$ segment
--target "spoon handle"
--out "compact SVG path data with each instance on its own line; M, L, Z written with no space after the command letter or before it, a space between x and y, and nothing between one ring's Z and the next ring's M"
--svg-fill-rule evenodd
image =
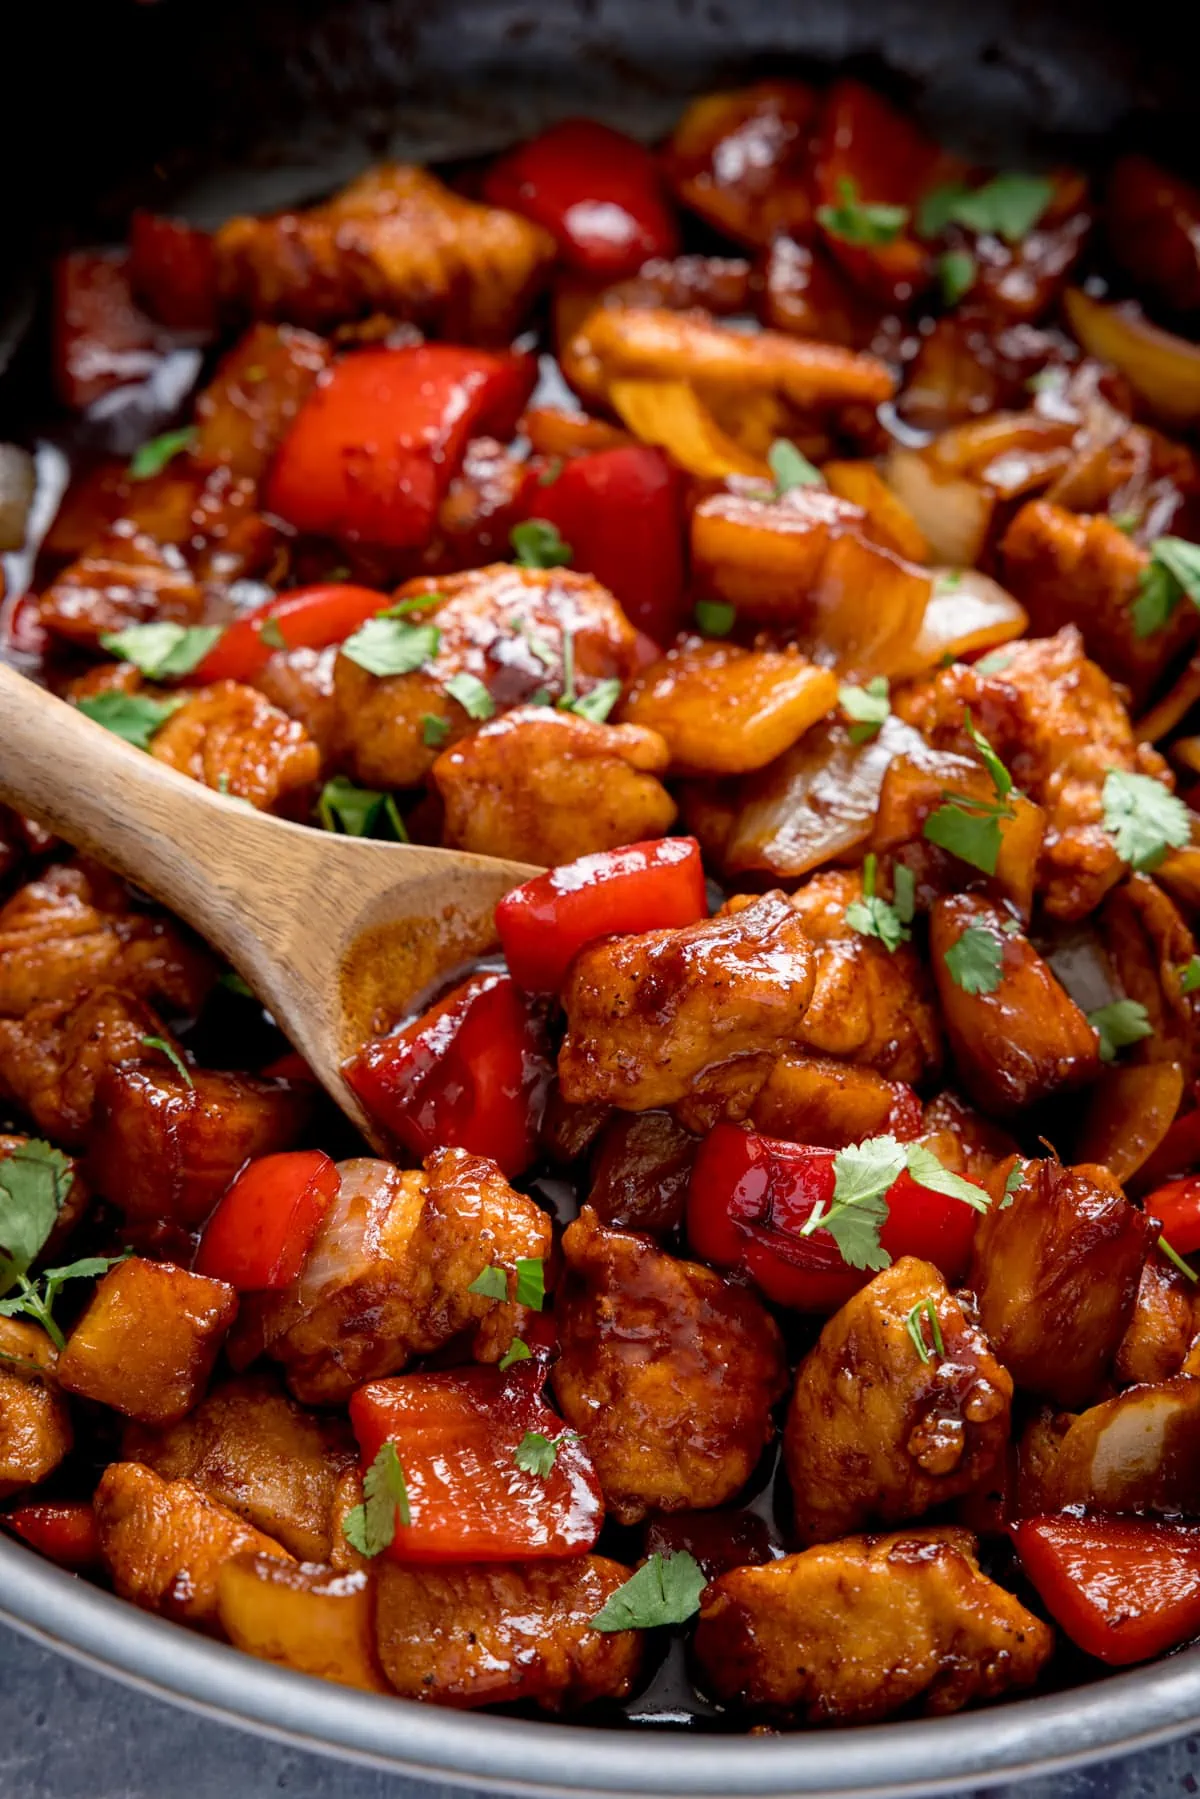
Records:
M240 856L263 828L257 814L169 768L8 667L0 663L0 799L141 886L204 932L214 924L205 891L214 869Z

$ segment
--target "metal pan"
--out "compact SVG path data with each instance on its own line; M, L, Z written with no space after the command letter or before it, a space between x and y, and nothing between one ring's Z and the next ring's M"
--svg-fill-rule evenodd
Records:
M0 115L0 155L7 173L0 312L0 419L32 404L44 352L28 322L49 253L68 242L122 237L132 204L179 205L201 222L316 195L384 151L436 159L494 149L550 117L581 109L650 133L668 124L682 96L720 79L845 64L897 88L941 132L982 155L1081 155L1130 131L1184 168L1195 158L1190 92L1200 13L1146 0L1136 10L1091 0L821 0L295 0L92 0L88 6L45 0L23 11L22 82L36 104ZM33 1638L148 1693L293 1745L400 1772L518 1793L654 1795L918 1794L1029 1776L1158 1743L1200 1720L1200 1648L1086 1686L946 1719L764 1737L600 1729L448 1711L369 1696L282 1671L146 1615L0 1538L0 1618Z

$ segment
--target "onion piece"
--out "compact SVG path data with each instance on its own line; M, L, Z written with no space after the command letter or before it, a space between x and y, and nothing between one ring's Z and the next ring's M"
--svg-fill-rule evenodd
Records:
M1114 1065L1104 1068L1091 1090L1072 1159L1082 1163L1101 1163L1124 1185L1144 1164L1164 1140L1182 1099L1185 1085L1183 1067L1175 1060L1141 1064Z
M1135 724L1135 733L1140 742L1155 742L1176 728L1200 697L1200 654L1190 660L1180 673L1171 687ZM1173 748L1178 753L1179 744Z
M998 583L978 570L934 570L935 581L912 652L911 659L895 671L898 678L907 678L938 668L947 659L956 660L997 647L1022 636L1028 625L1028 616L1019 602Z
M987 540L997 499L985 485L936 465L927 453L896 445L891 448L883 472L887 484L910 513L927 542L931 562L962 568L973 567L980 559Z
M36 489L36 472L33 458L27 451L13 444L0 443L0 553L19 551L25 544L29 517Z
M1067 316L1075 335L1089 354L1121 371L1139 396L1163 421L1180 427L1200 420L1200 347L1154 325L1129 304L1107 305L1093 299L1078 288L1071 288L1064 297Z
M721 479L736 474L771 480L766 462L746 452L720 429L715 419L686 382L674 380L659 381L617 378L609 382L607 398L625 425L641 442L664 448L680 467L696 477Z

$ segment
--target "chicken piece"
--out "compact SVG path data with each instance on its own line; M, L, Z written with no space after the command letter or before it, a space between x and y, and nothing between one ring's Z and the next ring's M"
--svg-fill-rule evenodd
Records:
M440 755L431 773L444 806L443 843L448 847L545 866L559 865L587 854L665 835L677 815L674 801L658 778L668 767L668 748L656 731L631 724L598 723L572 713L530 705L496 718Z
M102 986L76 1000L52 1001L32 1007L21 1020L0 1018L0 1094L16 1101L44 1134L68 1149L81 1149L89 1133L99 1079L108 1066L142 1057L147 1037L165 1038L165 1026L146 1005L122 991Z
M1137 743L1126 711L1106 674L1084 655L1082 635L1076 626L1065 626L1052 637L1020 641L1006 647L1004 667L988 675L958 664L898 699L898 710L938 748L957 749L967 744L963 729L965 707L1008 767L1018 787L1046 811L1048 826L1038 866L1038 883L1050 914L1070 920L1086 916L1126 871L1103 824L1102 789L1109 769L1139 772L1170 783L1164 761L1149 745Z
M994 1475L1008 1440L1013 1382L964 1304L950 1294L938 1269L913 1257L905 1257L876 1276L827 1321L816 1344L800 1364L784 1435L784 1460L792 1489L797 1536L806 1545L845 1536L876 1520L891 1524L918 1516L945 1501L976 1490ZM921 1333L926 1355L917 1350L909 1319ZM937 1313L938 1333L934 1334L930 1311Z
M96 651L101 637L140 623L166 621L189 625L201 623L205 603L202 589L179 549L171 544L160 544L128 520L120 520L78 560L65 569L42 595L38 610L39 620L52 637Z
M334 669L339 646L331 645L323 649L300 648L272 653L263 669L254 676L252 684L278 709L300 724L319 750L323 767L332 760L338 732L337 711L334 693Z
M725 776L764 768L836 706L837 682L831 671L814 667L794 651L746 650L727 644L689 637L635 676L621 704L619 717L627 724L647 727L666 740L673 774Z
M237 1295L229 1284L193 1274L171 1264L129 1257L108 1270L100 1279L91 1302L70 1335L58 1361L58 1381L65 1390L103 1404L146 1424L167 1425L179 1421L197 1404L207 1384L220 1348L237 1312Z
M856 349L870 348L887 327L887 322L819 247L799 243L780 235L768 247L759 276L762 286L760 315L764 324L775 330Z
M1200 614L1194 606L1178 605L1167 625L1146 635L1138 634L1133 607L1150 555L1106 517L1085 517L1040 499L1024 505L1009 526L999 548L1006 584L1027 610L1033 635L1050 636L1065 624L1078 625L1086 652L1111 678L1129 687L1138 706L1144 706L1163 673L1200 632Z
M1158 301L1175 313L1189 314L1200 307L1200 192L1192 184L1143 155L1129 153L1118 160L1111 173L1106 220L1110 242L1117 259L1140 287L1148 287Z
M492 1162L457 1149L443 1149L425 1158L424 1171L400 1171L387 1163L365 1159L340 1164L341 1190L323 1219L296 1283L266 1301L260 1322L262 1340L272 1356L284 1365L290 1390L305 1404L342 1402L360 1383L399 1371L413 1355L429 1353L462 1331L473 1331L473 1355L481 1362L497 1362L525 1327L528 1309L469 1290L485 1267L513 1268L519 1259L545 1260L550 1254L551 1224L533 1201L512 1190Z
M602 1130L593 1155L588 1203L603 1225L662 1237L682 1223L692 1166L699 1143L698 1137L663 1110L637 1113L613 1113Z
M1190 1078L1200 1064L1200 1001L1182 990L1181 977L1197 950L1196 941L1171 897L1148 875L1135 873L1107 895L1094 920L1122 994L1145 1007L1152 1034L1130 1047L1129 1060L1136 1064L1177 1061Z
M932 1150L944 1167L987 1184L989 1176L997 1163L1011 1157L1016 1151L1016 1143L1004 1129L977 1113L953 1090L945 1089L925 1105L919 1140Z
M858 871L831 871L815 875L789 899L816 951L816 969L811 1001L796 1031L797 1042L812 1053L845 1059L872 1068L889 1079L912 1083L937 1070L941 1059L941 1036L924 969L912 948L903 944L890 953L879 940L862 935L846 922L847 907L862 899L862 877Z
M96 1490L94 1502L101 1552L117 1593L141 1608L211 1632L216 1630L218 1578L222 1564L238 1554L257 1554L291 1560L283 1548L187 1481L166 1481L137 1463L115 1462L107 1467Z
M874 407L892 397L897 383L887 364L871 355L767 330L749 334L696 315L642 307L597 307L590 311L565 351L569 361L598 364L604 382L627 377L686 381L715 397L735 391L743 403L757 394L773 393L802 411L858 405Z
M230 797L245 800L261 810L298 810L320 771L321 753L302 725L270 703L257 689L227 679L195 690L155 733L150 753L168 766Z
M831 492L864 508L868 532L882 547L911 562L926 563L930 560L929 544L911 513L887 485L874 462L866 459L832 461L826 464L822 473Z
M394 1690L406 1698L463 1708L533 1699L547 1711L576 1707L600 1698L622 1699L630 1693L640 1665L642 1639L639 1631L598 1632L590 1622L632 1571L604 1557L590 1555L561 1561L443 1567L381 1563L376 1578L377 1655Z
M765 1083L755 1097L748 1116L757 1131L798 1143L840 1148L884 1133L906 1141L920 1133L921 1104L908 1084L884 1077L869 1068L819 1058L784 1055L772 1061Z
M367 1692L391 1694L379 1669L374 1648L373 1583L365 1571L336 1572L327 1567L306 1564L298 1567L275 1556L247 1553L222 1562L217 1583L217 1619L226 1637L240 1650L281 1666Z
M165 1219L189 1232L201 1226L246 1159L283 1151L295 1145L314 1107L312 1089L307 1085L231 1073L195 1070L187 1081L165 1061L139 1060L105 1069L98 1080L89 1155L89 1174L98 1191L121 1208L128 1220L144 1225Z
M351 1512L364 1503L363 1476L356 1465L346 1470L339 1478L335 1486L330 1515L330 1530L331 1544L328 1559L330 1565L335 1571L344 1573L370 1569L371 1560L354 1547L345 1533L346 1522Z
M134 995L162 1000L180 1011L197 1011L215 978L215 965L203 946L170 917L135 906L125 885L94 863L76 862L54 865L19 889L0 910L0 1016L20 1016L42 1002L75 1000L94 986L116 984Z
M1200 1516L1200 1379L1185 1371L1158 1384L1136 1386L1079 1414L1044 1412L1031 1420L1020 1444L1019 1515L1023 1516L1060 1511L1073 1506L1106 1513L1148 1513L1160 1516Z
M979 1106L995 1116L1012 1116L1057 1093L1094 1081L1100 1069L1097 1033L1006 910L978 894L956 894L937 898L930 916L930 960L957 1078ZM969 964L958 961L978 949ZM997 982L990 992L985 987L993 978Z
M726 1502L744 1485L774 1431L770 1408L787 1383L781 1334L764 1306L749 1290L696 1263L680 1261L646 1238L606 1228L587 1206L564 1234L562 1248L568 1276L558 1304L560 1356L551 1375L562 1416L582 1435L599 1478L608 1511L622 1524L636 1523L649 1512L712 1508Z
M563 1096L570 1102L604 1101L634 1112L664 1106L683 1098L704 1068L740 1055L779 1053L797 1043L813 992L818 956L798 915L783 894L765 894L736 913L726 913L686 927L603 939L580 952L569 969L562 999L569 1024L557 1064Z
M512 454L508 446L489 436L469 439L458 473L454 474L438 507L435 535L420 553L420 567L429 574L458 572L489 564L509 554L511 529L522 519L521 505L530 473L529 464Z
M332 359L329 343L311 333L286 326L256 325L246 332L220 362L211 381L198 396L195 409L196 437L191 447L191 458L199 468L228 467L233 474L259 483L297 412Z
M970 1283L977 1295L980 1321L997 1354L1019 1386L1073 1409L1095 1397L1133 1314L1143 1262L1155 1234L1148 1219L1129 1203L1109 1171L1094 1164L1068 1168L1051 1159L1025 1162L1021 1184L987 1212L976 1232Z
M812 1724L868 1722L915 1705L924 1714L941 1715L1034 1683L1053 1651L1053 1631L978 1569L976 1540L968 1531L947 1527L881 1536L852 1537L757 1567L734 1569L711 1584L705 1593L694 1643L704 1688L718 1701L733 1701Z
M216 1387L185 1419L158 1429L135 1423L126 1429L122 1443L122 1459L144 1465L166 1480L185 1479L305 1562L328 1562L332 1546L332 1518L336 1490L343 1473L357 1465L357 1451L347 1423L339 1418L312 1415L294 1403L267 1374L241 1376Z
M1159 1384L1181 1373L1200 1324L1189 1284L1164 1256L1150 1254L1143 1265L1134 1308L1114 1358L1113 1374L1121 1385Z
M55 1381L57 1354L46 1332L30 1322L0 1316L0 1501L47 1478L71 1450L73 1438L70 1413Z
M748 87L704 95L691 101L676 125L663 154L665 174L680 201L722 233L754 249L767 249L776 238L811 236L813 204L807 179L811 136L816 123L817 95L809 85L791 80L765 80Z
M703 593L735 606L739 617L757 623L795 628L808 620L811 612L810 598L832 547L850 532L866 530L867 516L863 508L816 485L796 486L774 496L767 490L710 493L693 509L691 527L691 560L696 583Z
M377 310L395 318L437 324L441 335L452 341L508 343L556 253L551 235L525 218L498 208L476 204L451 190L422 167L385 163L365 172L332 199L316 207L269 218L234 217L213 238L220 295L256 318L274 318L317 327Z
M435 624L439 633L437 653L419 672L377 678L342 654L336 661L334 678L341 747L358 779L371 786L404 788L420 784L436 761L439 747L428 744L427 718L448 727L447 746L475 728L464 707L445 690L449 676L468 673L484 683L497 712L527 705L540 690L551 703L566 693L565 644L570 639L576 693L582 697L606 679L627 680L636 663L636 634L615 600L593 577L563 569L541 570L497 564L451 576L410 582L397 591L401 600L429 592L433 610L420 619Z

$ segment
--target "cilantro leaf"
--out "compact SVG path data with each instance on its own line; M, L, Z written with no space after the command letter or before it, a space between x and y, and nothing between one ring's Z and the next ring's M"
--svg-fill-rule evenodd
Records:
M924 1331L925 1320L929 1320L933 1349L941 1360L945 1355L945 1345L934 1300L930 1297L915 1304L906 1317L906 1329L923 1365L931 1362L931 1353L925 1342Z
M825 231L847 243L868 246L883 246L894 242L908 221L910 214L906 206L883 203L870 203L861 201L856 181L849 177L841 177L838 183L838 203L820 205L815 212L817 221Z
M531 518L514 526L510 533L510 542L517 566L543 569L569 565L574 557L572 547L563 540L554 524L542 518Z
M470 1293L501 1301L508 1301L508 1275L505 1269L495 1266L489 1266L482 1269L466 1290Z
M889 683L886 676L875 676L863 687L844 682L838 689L838 703L844 715L853 721L848 733L851 743L860 744L875 737L890 714Z
M101 634L101 645L120 659L130 662L151 680L187 675L200 663L223 633L222 627L186 627L166 621L129 626L122 631Z
M422 612L445 603L446 595L438 590L429 590L394 602L375 615L384 619L403 618L413 613Z
M890 1257L880 1244L880 1231L889 1214L885 1195L905 1166L905 1151L890 1133L838 1151L834 1159L835 1188L828 1209L819 1202L799 1232L804 1237L821 1228L831 1235L848 1267L877 1271L890 1265Z
M1184 595L1200 608L1200 545L1175 536L1163 536L1154 540L1149 547L1150 561L1141 574L1131 613L1136 636L1145 638L1167 623Z
M945 1196L957 1198L979 1212L987 1212L990 1202L987 1194L976 1184L944 1167L933 1152L921 1143L913 1142L906 1145L904 1151L906 1167L911 1179L917 1184Z
M967 250L953 249L944 253L938 260L938 276L945 305L951 309L974 287L978 274L978 267L975 259Z
M1006 1209L1012 1205L1015 1195L1023 1187L1026 1171L1026 1164L1018 1157L1006 1178L1002 1198L998 1210Z
M976 750L984 762L992 779L997 799L1006 799L1013 790L1013 780L1008 770L986 737L975 725L969 707L965 711L965 728Z
M902 925L911 924L915 908L915 883L912 871L904 863L895 863L893 870L893 908Z
M970 192L963 182L944 183L927 192L918 203L915 215L915 224L918 235L926 240L940 236L954 219L954 213L957 202Z
M70 1191L74 1177L70 1161L63 1153L41 1139L30 1139L0 1157L0 1293L7 1293L25 1273L47 1241Z
M53 1307L63 1285L74 1279L99 1277L133 1252L127 1251L113 1257L94 1256L80 1259L74 1263L44 1271L35 1283L22 1274L17 1278L20 1291L0 1301L0 1316L25 1316L41 1326L59 1351L65 1349L65 1338L53 1316Z
M433 624L410 626L399 619L377 616L369 620L342 645L342 654L371 674L382 677L415 672L437 655L441 631Z
M466 671L450 675L444 683L445 691L465 709L469 717L475 720L487 720L495 715L495 704L490 693L482 680Z
M818 468L789 440L780 438L773 441L768 449L767 462L774 480L777 498L797 487L825 487L824 478Z
M1192 1283L1200 1282L1200 1275L1185 1261L1164 1236L1160 1235L1157 1239L1157 1246L1162 1254Z
M218 978L218 985L241 998L254 999L255 995L246 981L233 968L227 968Z
M876 855L869 852L863 861L863 898L852 902L846 907L845 920L858 934L879 939L890 953L894 953L899 946L910 939L911 934L895 906L876 896ZM911 873L909 899L911 903Z
M347 776L335 776L325 783L317 802L317 816L322 830L357 837L378 837L407 843L408 835L392 794L358 787Z
M562 473L565 465L564 459L560 454L550 457L545 467L537 476L537 484L542 487L552 486L558 480Z
M194 1089L195 1084L191 1072L173 1045L167 1040L158 1036L143 1036L140 1040L143 1047L162 1053L186 1083L189 1089Z
M977 190L957 195L949 211L948 220L975 232L997 235L1013 246L1025 238L1043 216L1054 194L1054 183L1047 178L1018 173L999 174Z
M264 645L274 650L286 650L288 646L279 621L275 616L268 616L260 622L257 633L260 640Z
M140 446L134 454L128 466L128 475L135 480L144 480L157 475L179 454L191 448L198 435L195 427L187 427L163 433Z
M565 1438L551 1439L539 1432L527 1431L514 1452L514 1462L521 1471L533 1474L542 1479L548 1478L556 1460L560 1444Z
M544 1262L541 1258L518 1258L516 1262L516 1277L515 1300L517 1304L539 1312L543 1309L545 1299Z
M622 694L622 684L619 678L609 677L600 681L588 692L569 701L564 697L559 703L559 709L572 712L576 715L597 723L604 723Z
M736 623L737 614L734 605L725 602L706 600L699 600L694 607L694 616L697 627L704 636L712 638L722 638L728 636Z
M426 747L439 748L444 745L451 733L452 726L449 720L433 714L424 714L422 718L422 740Z
M1193 955L1188 962L1177 970L1181 995L1188 995L1200 987L1200 955Z
M1111 1063L1119 1050L1152 1035L1153 1031L1145 1006L1140 1003L1126 998L1087 1013L1087 1022L1098 1032L1100 1060Z
M499 1371L504 1372L518 1362L532 1357L532 1352L524 1341L518 1337L514 1337L505 1353L498 1363Z
M352 1547L368 1558L376 1557L394 1541L397 1517L406 1528L411 1522L406 1482L395 1444L389 1441L383 1444L363 1479L364 1503L352 1509L343 1520L343 1534Z
M1185 803L1152 777L1113 768L1107 771L1102 794L1104 828L1112 837L1118 856L1134 870L1147 871L1156 868L1165 857L1168 848L1184 848L1191 842L1191 813Z
M81 698L76 702L78 711L139 749L148 750L152 736L184 702L183 697L159 700L143 695L132 695L111 691Z
M685 1622L697 1612L707 1579L694 1557L688 1551L676 1551L666 1555L656 1552L619 1588L611 1594L602 1609L590 1621L593 1629L604 1632L649 1628Z
M974 664L976 672L986 675L998 674L1010 666L1014 658L1014 652L1010 649L992 651Z
M1014 816L1009 808L985 806L969 796L950 794L948 803L941 806L926 819L923 829L924 838L988 875L995 873L1002 844L1001 819Z
M956 985L970 995L990 995L1000 986L1002 977L1003 943L993 931L983 926L969 925L944 955L946 967Z

